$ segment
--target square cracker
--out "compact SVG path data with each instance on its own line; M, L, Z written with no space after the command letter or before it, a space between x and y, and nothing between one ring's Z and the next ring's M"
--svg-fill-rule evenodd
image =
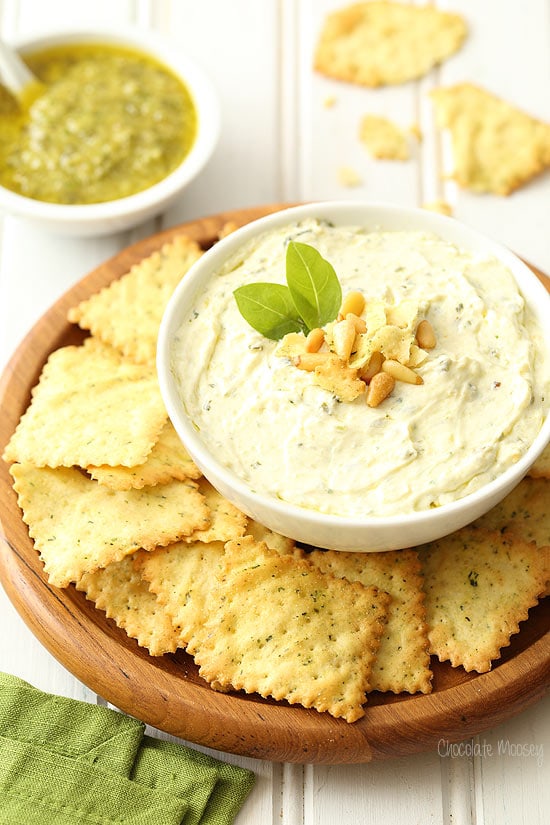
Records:
M462 83L451 87L439 88L432 92L439 127L450 130L454 165L452 176L460 186L476 192L487 192L506 196L550 166L550 125L532 117L483 89L470 83Z
M327 16L315 48L314 67L320 73L341 80L369 87L403 83L421 77L460 48L467 34L466 24L461 16L439 10L430 5L417 6L394 2L376 2L360 2L338 9Z
M111 347L89 337L82 346L67 346L53 352L44 367L38 383L33 390L31 404L23 415L5 450L4 458L9 461L27 462L39 466L61 467L97 465L103 464L133 466L143 463L158 438L167 418L154 368L130 363Z
M53 586L64 587L79 580L86 573L120 560L140 548L150 550L159 545L166 545L208 524L208 509L194 481L175 481L165 485L126 491L110 491L75 468L38 468L31 465L14 464L10 469L24 521L44 563L45 570Z
M513 533L526 542L534 541L539 548L550 547L550 485L545 478L531 478L527 477L522 480L504 499L487 513L476 521L473 525L488 529Z
M369 686L369 677L383 627L390 597L375 588L369 588L324 574L309 562L280 554L249 536L227 543L219 577L215 603L205 629L206 633L194 655L202 677L219 685L301 704L352 722L364 715L363 706Z
M544 478L550 480L550 445L549 443L545 449L529 470L528 475L533 478Z
M449 660L453 668L462 665L466 671L486 672L491 669L492 661L499 657L501 648L509 645L511 636L519 630L519 622L527 620L529 608L536 604L545 586L546 576L545 559L534 543L523 542L514 536L472 527L468 527L427 545L420 550L425 579L426 612L431 650L442 661Z
M141 578L147 582L150 589L177 629L179 646L186 648L192 655L205 634L205 623L209 616L212 604L212 596L216 572L220 565L224 554L224 546L222 542L194 542L188 543L179 541L163 548L158 548L150 552L139 551L134 558L134 564Z
M170 297L182 277L202 253L200 247L193 241L183 235L175 238L173 242L165 244L161 249L131 268L129 272L69 311L68 319L119 350L135 362L154 364L158 332L162 315Z
M387 621L370 678L370 690L414 693L419 691L428 694L431 690L431 678L429 646L425 618L423 580L418 553L413 549L379 553L355 553L317 550L307 554L308 560L325 572L352 581L358 581L366 586L373 585L391 595L392 599L389 609Z
M246 535L252 536L256 542L265 542L269 548L277 551L282 555L292 554L302 558L304 553L295 545L293 540L268 528L249 517L246 530Z
M167 421L151 451L143 463L134 467L111 466L90 466L86 468L91 477L111 489L124 490L133 488L140 489L144 487L167 483L172 480L196 479L200 478L202 474L185 449L171 422Z
M227 541L244 536L247 523L247 516L219 493L205 478L201 478L198 483L200 492L204 497L206 505L209 509L210 525L204 530L194 530L184 541L193 542L197 541L206 542Z
M100 609L142 647L146 648L152 656L157 656L176 651L179 641L179 634L171 619L135 568L133 562L133 556L128 556L120 561L111 563L106 567L83 575L76 585L77 590L83 591L88 599L94 602L96 607Z
M550 595L550 483L542 476L525 477L502 501L474 523L474 526L478 526L488 529L496 529L504 533L510 533L525 541L534 541L547 562L547 587L544 595Z

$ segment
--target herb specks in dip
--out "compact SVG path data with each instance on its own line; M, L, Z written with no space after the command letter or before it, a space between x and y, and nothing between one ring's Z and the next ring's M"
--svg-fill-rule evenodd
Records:
M540 334L509 271L497 259L474 257L434 235L415 231L372 232L360 227L336 227L312 219L263 235L239 250L211 279L180 329L173 348L172 363L184 407L214 456L257 491L309 509L341 516L386 516L424 510L459 499L496 477L520 458L540 429L548 407L548 366ZM374 409L366 405L364 395L346 403L314 382L314 374L296 368L290 359L276 355L278 342L267 339L247 324L237 307L233 292L240 285L261 281L284 282L286 244L295 239L314 246L335 269L344 292L359 291L369 300L397 306L404 301L415 301L434 330L437 345L416 369L423 381L420 386L397 382L393 393Z

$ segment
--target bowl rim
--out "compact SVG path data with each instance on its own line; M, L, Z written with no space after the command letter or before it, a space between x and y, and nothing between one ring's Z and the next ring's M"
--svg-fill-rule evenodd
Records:
M486 253L497 257L510 269L524 299L541 323L543 315L539 308L548 303L546 314L550 320L550 296L544 286L524 262L505 246L454 218L414 207L405 207L388 202L331 200L305 203L285 208L252 221L219 241L194 264L176 288L164 312L158 335L156 365L161 393L170 419L184 444L193 455L200 453L200 462L206 469L205 476L211 473L220 477L228 488L285 518L306 519L320 529L337 526L343 530L356 530L419 525L428 518L443 522L449 517L468 509L472 504L486 502L502 489L502 496L524 476L550 440L550 406L547 411L541 429L522 457L493 480L465 496L436 508L410 512L400 515L353 517L328 514L291 503L263 493L254 492L236 473L217 460L196 432L179 395L171 364L171 348L173 337L185 315L182 309L182 294L189 294L189 305L205 279L211 276L221 261L238 247L265 231L292 221L308 217L325 217L327 212L336 211L339 215L362 211L364 215L363 224L367 223L369 213L427 224L431 226L401 226L402 231L408 229L440 233L444 240L455 243L475 255L472 245L479 245ZM546 328L541 324L545 342L550 354L550 322ZM470 239L470 248L458 238Z
M144 210L158 202L162 203L177 193L200 172L212 154L219 140L221 128L221 107L217 93L209 76L194 58L179 51L169 39L155 31L142 29L134 25L106 26L89 24L76 27L63 27L31 33L12 42L14 46L21 54L66 43L100 42L132 47L152 56L177 76L187 87L197 113L197 133L190 149L177 167L164 178L143 190L118 199L89 204L58 204L27 197L0 185L0 208L12 214L37 220L56 221L70 224L114 219Z

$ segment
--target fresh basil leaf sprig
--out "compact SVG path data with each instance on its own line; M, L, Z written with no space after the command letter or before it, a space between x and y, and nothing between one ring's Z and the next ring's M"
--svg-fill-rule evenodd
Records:
M336 318L342 302L342 290L334 268L315 248L307 244L292 241L287 245L286 260L286 285L263 282L252 283L238 288L233 292L240 313L251 326L267 338L277 340L292 332L302 332L306 334L312 329L323 326Z

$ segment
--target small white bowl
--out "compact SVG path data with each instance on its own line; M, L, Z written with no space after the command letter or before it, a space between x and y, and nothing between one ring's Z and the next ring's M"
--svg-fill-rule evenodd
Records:
M487 512L516 486L550 440L550 413L546 417L542 429L522 458L493 481L461 499L442 506L401 516L352 518L329 515L292 505L275 498L253 492L243 480L220 463L203 441L186 412L172 368L172 351L175 335L192 308L196 296L215 271L242 245L261 233L309 217L327 219L338 225L360 225L379 230L417 230L431 232L473 254L491 255L500 260L512 273L520 290L544 332L546 347L550 353L550 298L544 287L527 266L508 250L455 220L425 210L400 208L392 205L345 202L333 202L303 205L275 213L251 223L222 240L201 257L178 286L165 312L158 339L157 367L161 391L170 417L182 441L203 473L221 493L243 511L271 529L304 543L321 547L352 551L379 551L414 546L433 540L459 529Z
M112 201L83 205L50 203L26 197L0 186L0 210L35 223L46 229L65 236L97 236L119 232L142 223L167 209L181 194L185 188L201 171L213 153L219 137L220 127L220 108L217 96L210 81L197 64L178 50L175 45L153 33L126 26L114 29L102 28L62 31L26 39L14 44L22 55L55 46L74 43L103 43L130 47L152 56L165 65L182 80L190 93L197 111L197 134L191 149L178 167L161 181L138 193Z

